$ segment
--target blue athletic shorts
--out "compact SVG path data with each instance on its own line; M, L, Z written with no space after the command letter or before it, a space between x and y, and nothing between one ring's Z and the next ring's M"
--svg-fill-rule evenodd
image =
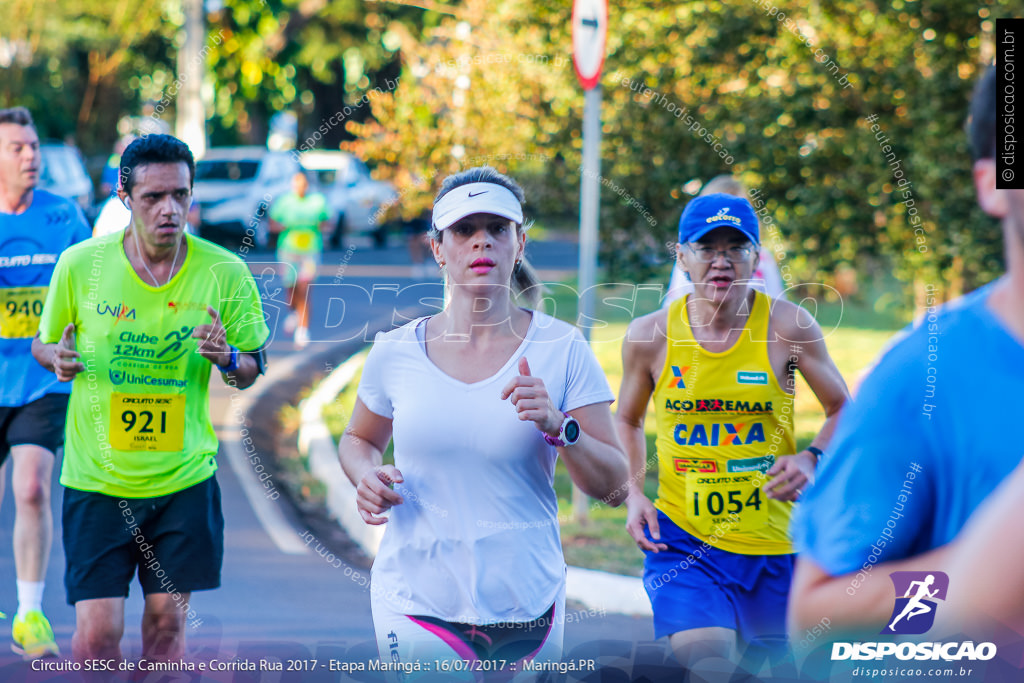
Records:
M651 541L668 545L668 549L655 553L645 551L644 585L652 604L656 639L684 630L706 627L721 627L736 630L740 642L763 645L773 651L785 646L787 600L796 555L742 555L715 548L686 532L659 510L660 541Z

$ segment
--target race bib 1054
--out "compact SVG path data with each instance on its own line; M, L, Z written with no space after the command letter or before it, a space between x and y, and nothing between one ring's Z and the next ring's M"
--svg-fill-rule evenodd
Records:
M742 473L706 473L688 472L686 483L688 498L687 519L702 534L710 536L714 527L725 527L732 531L751 531L761 528L768 523L768 501L760 487L767 481L759 471Z

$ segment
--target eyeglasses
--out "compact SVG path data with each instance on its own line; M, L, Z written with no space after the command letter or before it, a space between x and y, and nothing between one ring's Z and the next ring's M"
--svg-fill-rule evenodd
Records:
M752 244L730 247L724 250L715 249L707 247L696 247L691 243L687 243L687 245L695 256L698 261L702 263L711 263L717 258L719 254L723 254L728 261L734 263L740 263L746 261L750 257L753 252L754 248Z

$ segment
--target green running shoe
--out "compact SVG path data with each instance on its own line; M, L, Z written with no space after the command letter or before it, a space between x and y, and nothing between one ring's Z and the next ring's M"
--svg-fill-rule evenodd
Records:
M12 632L13 641L12 650L27 659L35 659L48 656L59 656L59 651L49 622L40 610L31 610L22 615L16 615L13 621Z

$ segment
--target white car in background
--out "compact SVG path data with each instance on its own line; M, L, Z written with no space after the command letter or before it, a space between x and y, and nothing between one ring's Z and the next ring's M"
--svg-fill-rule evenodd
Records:
M267 216L269 207L276 198L289 192L294 174L301 170L292 153L271 150L256 146L212 147L196 164L193 196L199 207L199 235L232 248L242 243L249 230L251 240L259 250L267 248L270 243Z
M39 188L67 198L76 203L90 220L95 217L96 211L93 205L94 197L94 189L83 158L77 147L54 141L44 141L40 146L41 161L38 184Z
M369 234L378 248L386 245L386 227L382 218L387 208L397 200L398 195L391 184L373 179L366 165L354 155L346 152L313 150L304 152L300 156L300 164L314 176L315 184L313 189L325 194L331 214L331 222L335 227L329 241L330 246L338 249L346 235Z

